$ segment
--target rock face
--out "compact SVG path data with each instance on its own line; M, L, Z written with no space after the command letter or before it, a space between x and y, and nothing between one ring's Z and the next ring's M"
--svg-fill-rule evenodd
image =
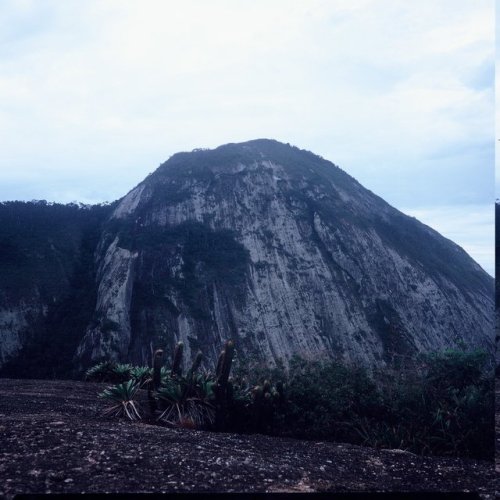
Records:
M314 357L327 356L370 365L382 365L393 356L458 346L481 347L493 352L494 336L494 280L459 247L426 226L394 209L336 166L314 154L272 140L259 140L174 155L130 192L117 205L103 229L96 253L97 300L95 313L76 351L82 366L106 358L147 364L152 346L160 346L171 351L175 342L182 339L189 357L200 349L213 363L225 339L234 338L239 355L286 363L293 354Z
M95 248L100 236L99 225L109 214L112 207L83 207L75 204L69 205L51 204L42 201L29 203L19 202L0 203L0 367L5 367L10 362L15 364L24 353L18 376L38 376L52 374L53 367L47 365L54 362L59 367L69 363L90 319L95 303L95 297L93 272ZM45 368L51 371L43 373Z

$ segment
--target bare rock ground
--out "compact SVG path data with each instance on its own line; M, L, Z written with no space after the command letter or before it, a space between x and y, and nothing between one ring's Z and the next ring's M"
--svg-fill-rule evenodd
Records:
M399 450L380 450L347 444L306 441L257 435L242 435L173 429L140 423L104 419L99 414L107 404L95 396L107 385L68 381L24 380L0 379L0 494L9 499L17 493L63 493L256 492L440 492L479 492L484 499L493 499L497 490L495 464L483 461L437 457L423 457ZM497 431L500 431L500 417L497 412ZM496 471L500 473L500 464L497 460Z

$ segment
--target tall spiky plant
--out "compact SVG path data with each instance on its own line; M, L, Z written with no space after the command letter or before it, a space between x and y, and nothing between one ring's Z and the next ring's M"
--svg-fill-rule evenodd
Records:
M161 371L163 360L163 349L158 349L154 352L152 361L153 367L153 389L157 391L161 384Z
M230 372L233 359L234 355L234 343L232 340L228 340L225 345L223 352L221 355L222 359L220 365L217 375L217 383L223 392L226 390Z
M224 360L225 354L225 349L223 349L220 353L218 359L216 367L215 374L217 378L220 376Z
M171 372L172 377L176 376L180 377L182 374L182 361L184 344L180 340L177 344L174 351L172 367Z
M198 370L201 365L201 364L203 357L203 356L200 350L198 352L193 362L189 372L191 375L194 374Z
M234 342L231 340L226 341L224 349L219 357L216 374L215 394L216 404L216 428L221 429L225 428L225 422L228 403L228 399L233 391L227 388L230 384L228 381L234 354Z
M147 391L150 413L153 418L157 408L157 402L155 396L156 391L160 388L161 384L161 374L163 359L163 350L159 349L153 350L151 344L152 358L152 379L149 380L147 385L148 391Z
M188 392L192 391L193 387L196 383L196 372L200 366L201 365L202 357L203 357L201 351L199 351L196 356L188 373L186 377L187 378L188 386Z

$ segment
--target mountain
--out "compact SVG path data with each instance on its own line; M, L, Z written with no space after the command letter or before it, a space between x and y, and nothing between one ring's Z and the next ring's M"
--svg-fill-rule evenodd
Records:
M496 354L496 372L497 376L500 375L500 344L499 346L500 337L500 280L496 279L495 282L495 332ZM496 199L495 206L495 276L498 277L500 269L500 201Z
M84 206L75 204L63 205L44 201L26 202L0 202L0 365L7 374L30 377L66 373L72 370L72 357L92 315L96 298L94 263L94 253L101 234L100 224L111 214L113 206Z
M79 337L75 360L83 367L106 358L147 364L153 346L172 350L175 341L183 340L188 357L200 349L213 364L225 339L234 338L239 356L285 363L294 353L310 357L329 356L367 365L382 365L394 356L458 346L481 347L493 352L494 306L494 280L458 246L415 219L399 212L332 163L312 153L277 141L262 139L239 144L228 144L215 149L175 154L122 199L92 227L100 234L95 249L93 265L87 271L88 296L95 299L91 307L82 305L89 320L85 327L74 330L73 337ZM10 304L22 316L23 293ZM5 340L0 340L0 350L6 358Z
M464 343L469 346L490 346L493 326L493 281L462 249L421 223L398 212L331 163L311 153L270 140L260 140L174 155L120 201L104 230L99 247L99 290L95 321L88 330L77 352L83 360L94 361L111 354L117 359L143 362L150 357L150 343L171 347L175 340L183 340L189 353L200 349L214 360L224 338L234 338L241 352L259 358L285 361L293 354L339 356L362 363L376 363L395 354L406 354Z

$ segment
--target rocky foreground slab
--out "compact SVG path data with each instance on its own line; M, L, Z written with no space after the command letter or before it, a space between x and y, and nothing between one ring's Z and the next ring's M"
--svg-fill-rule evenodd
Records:
M8 499L19 493L214 492L343 492L347 491L392 492L414 491L479 492L484 499L493 499L495 495L495 467L493 463L473 460L436 457L422 457L399 450L380 450L347 444L295 440L257 435L240 435L165 428L141 423L107 420L99 416L106 403L95 396L107 385L67 381L51 381L0 379L0 494Z

